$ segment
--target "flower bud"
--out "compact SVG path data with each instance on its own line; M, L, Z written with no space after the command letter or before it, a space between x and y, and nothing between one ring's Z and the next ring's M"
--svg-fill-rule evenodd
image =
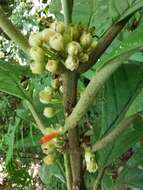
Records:
M51 85L56 91L60 86L60 82L58 78L54 79L51 81Z
M49 141L51 142L43 143L41 146L41 148L44 154L48 155L48 154L53 152L55 148L55 144L54 141Z
M50 71L48 72L56 73L58 70L59 63L58 60L48 60L48 62L46 66L46 70Z
M44 29L41 33L42 39L42 40L45 44L46 43L49 41L50 37L51 37L56 33L54 31L49 28Z
M79 57L79 61L83 63L87 62L89 59L89 55L85 53L81 53Z
M66 68L72 71L76 70L77 69L79 65L79 61L77 57L74 57L69 55L66 60L64 64Z
M52 98L53 94L53 92L52 88L48 87L44 88L41 92L40 90L39 95L40 102L44 103L45 104L50 102Z
M46 158L45 156L43 160L46 165L52 165L54 162L54 156L51 154L47 155Z
M63 95L63 86L62 84L59 88L60 91Z
M97 41L93 41L89 48L87 49L87 53L90 54L93 52L96 47L98 42Z
M63 33L65 29L65 27L64 23L59 21L60 22L56 21L52 23L50 27L52 30L59 33Z
M64 50L63 49L63 45L64 47L63 42L63 38L61 34L59 33L54 34L51 38L50 36L49 43L50 47L55 50L58 51Z
M31 68L32 73L37 74L42 74L43 73L45 69L45 65L44 64L39 62L36 62L30 65L30 70Z
M57 113L55 109L51 107L46 107L44 110L43 115L48 118L50 118L54 117L56 113Z
M32 59L37 62L44 62L44 57L45 59L44 52L40 47L33 47L29 50L31 51L29 52Z
M40 32L36 32L38 33L34 33L30 34L29 38L29 42L30 46L35 47L43 45L42 44L42 37Z
M68 49L67 47L68 54L72 56L77 55L81 52L81 48L79 43L74 41L70 42L68 45Z
M91 45L92 39L92 35L90 33L86 33L84 32L81 37L80 40L80 44L85 48L89 47Z
M87 170L91 173L92 172L96 172L98 167L96 162L94 152L93 154L90 148L85 148L85 156L86 166Z

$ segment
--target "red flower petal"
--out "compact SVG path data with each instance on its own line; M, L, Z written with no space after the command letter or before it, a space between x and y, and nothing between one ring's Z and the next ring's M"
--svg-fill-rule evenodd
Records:
M43 144L48 142L55 138L59 135L59 132L55 131L53 132L52 132L44 136L40 139L40 143Z

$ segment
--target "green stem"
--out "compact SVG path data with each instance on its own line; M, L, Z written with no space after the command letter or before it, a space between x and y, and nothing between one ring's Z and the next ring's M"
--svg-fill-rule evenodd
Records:
M7 17L4 12L1 6L0 7L0 28L15 42L25 53L29 54L30 45L29 45L28 41L25 37L13 24Z
M73 0L61 0L63 10L64 14L64 20L66 25L72 22L72 14Z
M100 168L98 175L94 183L93 190L98 190L100 185L101 180L104 175L105 169L103 166L102 168Z
M64 159L65 171L67 183L67 188L68 190L72 190L72 173L71 168L69 155L66 153L64 155Z
M34 108L33 104L28 101L26 101L27 106L29 109L33 117L34 118L37 125L37 128L41 131L43 135L46 134L46 128L43 123L39 116L38 115L35 108Z
M133 122L133 121L137 119L138 115L139 114L135 114L135 115L129 117L120 122L119 126L118 126L111 131L111 132L101 139L97 141L95 145L92 146L92 149L94 152L99 150L114 142Z

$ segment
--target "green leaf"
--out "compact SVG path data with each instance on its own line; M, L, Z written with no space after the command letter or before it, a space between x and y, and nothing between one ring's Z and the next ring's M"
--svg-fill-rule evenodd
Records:
M62 174L61 170L57 164L58 163L54 163L54 165L45 166L47 165L43 164L40 169L40 174L39 174L42 181L48 188L48 190L59 189L61 189L66 190L65 183L65 176L63 176L63 172ZM58 188L58 186L60 187L62 188Z
M16 120L14 124L9 124L8 132L7 133L5 137L5 142L8 146L8 149L6 153L6 158L5 162L7 166L11 161L13 157L14 146L15 140L15 135L16 131L19 126L20 122L20 119L18 118L16 118Z
M132 9L133 9L134 5L131 4L133 4L134 0L123 0L125 1L119 0L109 0L109 12L110 16L113 18L114 21L116 19L121 15L128 9L130 8L131 10L130 6L132 5Z
M19 66L20 65L11 64L2 60L0 60L0 91L6 92L7 93L18 97L22 99L27 99L26 92L22 87L20 83L20 81L22 78L22 76L28 75L29 71L27 67Z
M113 127L122 119L129 108L135 99L138 95L143 86L143 77L142 79L143 73L143 69L142 64L138 65L125 64L120 67L110 78L105 84L103 97L102 106L102 122L101 127L102 125L100 136L104 135L109 129ZM139 109L135 109L138 110L139 112ZM137 113L135 112L134 112L132 113ZM141 108L142 104L140 107Z
M143 1L141 0L139 2L135 3L129 8L124 12L117 22L119 22L123 20L135 12L143 7Z
M57 19L62 20L63 20L63 15L61 13L62 8L61 1L59 0L52 0L49 6L49 10L51 14L52 12L56 17Z

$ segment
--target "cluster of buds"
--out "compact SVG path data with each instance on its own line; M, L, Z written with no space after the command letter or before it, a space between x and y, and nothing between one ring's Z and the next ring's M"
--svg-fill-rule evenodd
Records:
M61 83L58 78L54 78L56 79L52 79L51 82L51 86L48 86L44 88L44 89L39 92L39 99L41 103L45 104L52 103L53 99L54 100L56 93L59 89L61 85ZM43 113L44 116L48 118L51 118L55 116L58 112L56 109L50 106L46 107L45 106Z
M92 151L90 147L85 147L85 159L87 171L91 172L89 173L96 172L98 168L97 163L95 159L95 155Z
M30 53L31 57L34 62L31 66L31 69L33 73L41 74L44 70L47 70L53 73L57 73L61 64L63 64L68 70L73 71L77 69L78 69L79 65L88 61L90 55L95 48L97 44L97 41L93 40L93 33L92 29L84 28L80 25L73 25L65 26L63 22L60 22L56 21L51 24L49 28L47 28L40 32L35 33L30 35L29 39L29 43L31 47Z
M54 163L55 159L55 155L56 141L57 136L58 138L59 132L54 130L55 129L49 128L47 128L47 134L40 139L40 143L42 144L41 147L42 150L45 155L46 155L43 160L46 165L50 165Z

